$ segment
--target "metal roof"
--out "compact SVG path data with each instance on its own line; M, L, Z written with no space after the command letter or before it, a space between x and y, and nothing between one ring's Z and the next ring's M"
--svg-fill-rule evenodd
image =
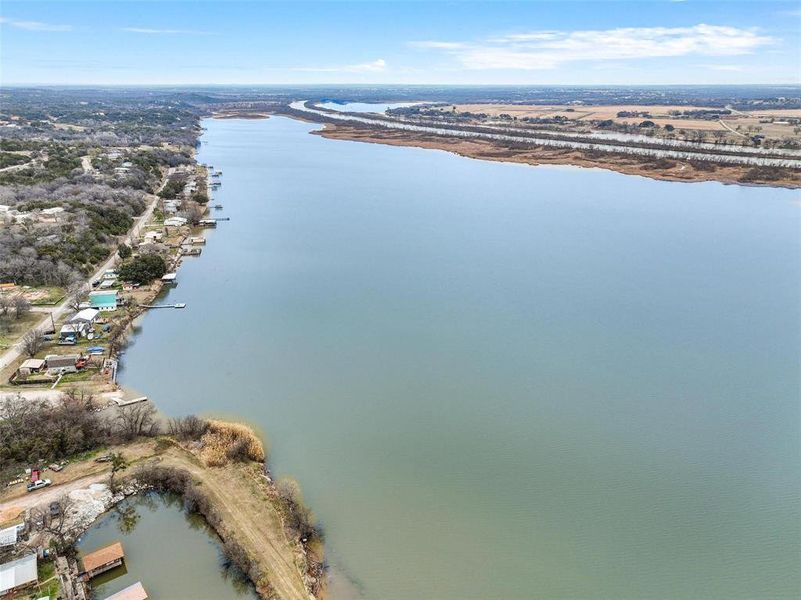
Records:
M82 310L77 313L70 319L70 323L77 321L93 321L98 316L99 312L97 309L91 308L87 308Z
M19 559L0 565L0 595L21 586L37 581L38 577L37 570L37 558L35 554L30 554Z
M0 530L0 547L7 546L11 546L16 544L20 525L13 525L13 526Z
M147 594L141 582L137 582L106 598L106 600L148 600Z

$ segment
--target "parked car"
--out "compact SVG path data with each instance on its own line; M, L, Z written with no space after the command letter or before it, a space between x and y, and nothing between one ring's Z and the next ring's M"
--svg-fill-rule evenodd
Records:
M49 510L51 518L53 518L58 517L61 513L61 505L57 502L51 502L49 506Z
M41 479L27 485L27 491L30 492L49 486L52 482L48 479Z
M64 466L56 463L53 463L49 465L50 469L56 472L63 470Z

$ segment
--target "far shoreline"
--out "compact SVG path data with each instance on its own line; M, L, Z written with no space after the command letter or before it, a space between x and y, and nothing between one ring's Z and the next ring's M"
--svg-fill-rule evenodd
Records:
M735 185L745 187L767 187L781 189L801 189L801 174L791 179L743 181L742 177L748 172L747 168L729 165L713 164L713 170L698 169L694 161L671 161L672 165L667 167L663 164L610 153L606 156L588 157L579 151L538 147L523 149L508 148L486 140L469 140L451 136L425 134L400 130L379 130L375 128L357 127L316 120L297 112L289 114L278 110L274 112L227 111L213 113L206 118L225 120L239 119L246 120L268 119L272 116L281 116L302 122L320 125L322 129L309 132L327 139L445 151L462 157L488 161L531 166L563 166L587 169L597 169L655 180L682 183L716 182L725 185Z

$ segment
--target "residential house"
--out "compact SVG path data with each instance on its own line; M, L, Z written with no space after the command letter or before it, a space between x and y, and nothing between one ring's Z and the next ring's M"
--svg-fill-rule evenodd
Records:
M97 318L99 314L99 310L92 308L86 308L81 310L72 317L67 323L73 324L80 323L85 323L90 326L94 323Z
M37 583L38 579L38 567L36 554L29 554L19 559L4 563L0 567L0 597L12 594Z
M45 358L45 367L48 374L72 373L77 372L76 362L80 359L80 355L76 354L68 354L66 355L47 355Z
M163 232L157 231L149 231L144 234L144 238L145 242L158 242L162 241L164 236Z
M117 290L104 290L106 289L94 291L89 293L89 300L91 308L101 311L113 311L117 309Z

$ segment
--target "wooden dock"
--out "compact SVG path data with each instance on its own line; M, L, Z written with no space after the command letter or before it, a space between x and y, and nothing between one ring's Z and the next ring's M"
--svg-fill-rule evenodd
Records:
M178 309L186 308L186 303L177 303L173 304L166 304L154 305L150 304L146 305L141 305L143 308L150 309L171 308Z

